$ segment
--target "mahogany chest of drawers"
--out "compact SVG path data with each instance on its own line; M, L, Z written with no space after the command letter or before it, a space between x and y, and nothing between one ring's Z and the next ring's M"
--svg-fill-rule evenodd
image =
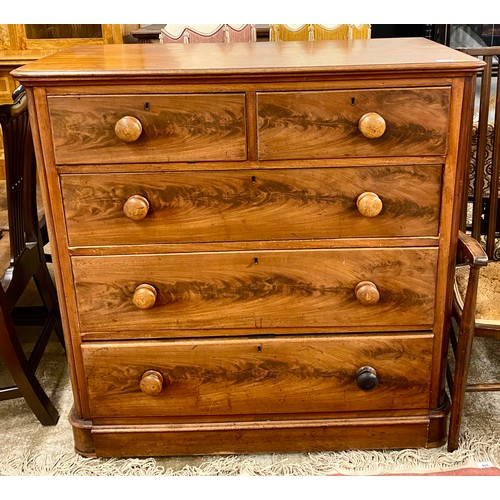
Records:
M444 383L451 282L457 233L457 216L469 134L474 80L480 61L424 39L378 39L347 42L90 46L65 50L15 71L15 77L28 87L40 177L63 316L74 398L72 416L76 450L83 455L130 456L302 451L365 448L433 447L442 444L446 431L447 405Z

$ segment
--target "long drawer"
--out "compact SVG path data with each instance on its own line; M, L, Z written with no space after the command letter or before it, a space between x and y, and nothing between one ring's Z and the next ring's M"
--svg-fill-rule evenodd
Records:
M249 241L350 237L421 236L437 236L439 227L441 165L428 166L409 166L291 169L235 171L62 175L61 180L69 242L72 246L190 242Z
M80 328L82 332L106 332L133 331L170 330L169 335L180 335L190 329L200 330L199 335L213 335L213 328L231 335L231 329L239 328L262 333L271 328L317 327L333 330L337 327L362 326L368 331L388 325L424 325L430 328L433 322L436 267L438 248L409 248L365 249L354 249L159 254L124 256L77 256L72 259Z
M67 164L193 161L218 160L246 160L245 94L229 94L116 95L100 96L50 96L48 100L56 163Z
M428 404L432 353L432 334L400 335L382 335L283 337L256 339L191 341L109 342L84 344L82 350L92 417L219 415L301 413L426 408Z
M262 92L257 94L258 111L258 150L260 160L348 157L438 155L446 154L450 97L450 87L430 87L425 88L350 90L344 91Z

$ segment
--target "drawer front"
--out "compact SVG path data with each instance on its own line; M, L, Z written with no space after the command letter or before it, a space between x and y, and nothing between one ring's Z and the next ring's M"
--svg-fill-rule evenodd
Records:
M424 325L429 328L433 323L437 248L310 250L137 255L131 256L79 256L72 259L81 332L107 332L132 331L169 330L169 335L180 335L191 329L201 330L197 335L214 335L210 329L247 329L265 333L266 329L311 327L328 328L356 326L374 329L386 325Z
M392 166L386 167L339 168L166 173L74 175L61 175L61 181L70 246L190 242L245 241L324 238L404 236L437 236L440 202L441 166ZM143 209L139 221L135 214L124 215L131 203ZM373 207L380 212L375 216L368 210Z
M48 99L56 162L60 164L115 163L130 162L158 162L223 160L246 160L245 94L194 94L188 95L66 96L53 96ZM130 133L128 140L134 139L134 132L141 135L131 143L123 140L117 135L115 127L125 117L133 118L122 122L121 135L125 134L124 129Z
M446 153L450 96L450 87L431 88L333 91L280 92L258 93L258 155L261 160L348 157L442 155ZM385 123L385 130L380 137L366 138L359 128L360 119L367 113L375 113L381 116ZM379 124L379 119L372 115L365 122L368 127ZM377 127L377 134L384 130Z
M230 340L123 342L88 343L82 347L92 417L165 416L303 413L424 408L428 407L432 353L432 335L379 335L323 336Z

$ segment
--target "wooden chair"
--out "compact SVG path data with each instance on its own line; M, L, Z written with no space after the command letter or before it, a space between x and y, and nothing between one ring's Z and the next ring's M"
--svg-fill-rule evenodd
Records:
M270 24L270 41L308 41L331 40L354 39L365 39L371 37L371 24L304 24L300 25L274 24Z
M225 43L256 42L256 29L254 24L243 24L239 25L233 24L203 25L176 25L173 24L164 26L161 30L159 37L160 43Z
M45 259L36 202L36 163L27 106L27 99L23 88L19 88L14 94L14 103L0 106L0 121L4 142L7 194L8 230L3 233L2 242L7 254L0 289L0 354L16 385L0 389L0 401L15 398L24 397L28 405L43 425L53 425L57 423L58 413L39 382L35 373L47 345L51 333L55 330L61 342L64 346L57 296ZM43 324L29 356L25 355L19 336L19 325L40 325L41 319ZM31 282L35 285L44 306L22 308L19 304L19 300ZM44 312L43 316L39 315L41 308Z
M485 47L474 49L461 49L469 54L484 59L486 66L478 78L478 106L474 121L470 168L465 185L467 190L464 194L460 230L458 264L456 268L453 313L450 337L455 360L454 377L448 370L448 380L452 399L448 440L448 451L457 449L465 391L500 391L500 382L468 384L468 371L474 337L487 337L500 339L500 229L498 211L498 204L500 164L499 138L500 130L500 96L498 84L498 66L494 72L494 63L500 55L500 47Z

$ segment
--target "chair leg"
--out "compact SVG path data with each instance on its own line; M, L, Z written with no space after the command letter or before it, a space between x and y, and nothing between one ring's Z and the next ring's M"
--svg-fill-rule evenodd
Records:
M0 351L3 353L4 361L21 393L27 403L42 425L54 425L58 422L59 415L57 411L43 389L30 366L28 361L25 356L21 345L16 334L12 320L4 315L3 311L0 311Z
M463 403L466 390L470 359L473 341L475 333L475 312L480 269L480 263L471 265L462 314L458 323L458 327L453 319L451 323L454 330L457 334L454 340L452 331L451 337L455 356L455 365L454 378L451 391L451 406L448 436L448 451L455 451L458 447L458 440L460 429Z
M65 348L65 344L60 316L58 299L56 290L49 272L47 266L42 262L33 277L35 284L42 300L50 315L55 315L56 317L54 329L61 345Z
M462 413L464 398L467 386L467 381L471 354L474 336L474 318L468 318L465 309L458 327L452 321L452 328L455 327L456 337L455 360L455 366L453 382L450 386L451 396L452 401L450 415L448 435L448 451L455 451L458 447L458 441L461 423Z
M474 334L459 335L455 364L454 385L452 395L452 399L448 437L448 451L455 451L458 447L458 439L460 430L463 404L467 385L467 377Z

